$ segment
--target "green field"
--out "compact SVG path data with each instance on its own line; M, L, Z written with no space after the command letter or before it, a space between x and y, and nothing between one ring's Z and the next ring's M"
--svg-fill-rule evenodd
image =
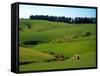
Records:
M96 24L70 24L62 22L57 22L42 20L36 20L20 19L19 32L19 46L20 44L19 53L19 60L20 64L19 67L19 71L29 71L44 70L61 69L81 68L94 67L96 67ZM74 57L77 55L79 56L79 59Z

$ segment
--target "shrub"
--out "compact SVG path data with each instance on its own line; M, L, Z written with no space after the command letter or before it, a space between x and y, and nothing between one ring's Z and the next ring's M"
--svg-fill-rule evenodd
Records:
M92 33L88 31L84 31L86 32L83 32L82 36L84 37L92 35L90 34Z
M28 29L31 29L31 25L27 25Z
M78 35L76 34L72 36L73 39L78 38Z
M19 30L22 31L22 29L23 28L19 27Z
M55 56L58 61L62 61L66 59L63 54L56 54Z
M54 52L50 52L50 54L56 54Z

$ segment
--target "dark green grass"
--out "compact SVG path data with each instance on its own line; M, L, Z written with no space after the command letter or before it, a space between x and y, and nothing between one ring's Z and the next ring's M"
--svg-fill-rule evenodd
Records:
M95 32L96 27L95 29L95 24L70 24L58 22L59 23L55 22L51 22L42 20L22 20L20 24L20 28L21 26L23 30L21 32L20 30L19 36L21 41L23 41L32 40L30 41L35 40L40 41L38 40L43 41L50 41L54 39L57 39L64 36L80 35L85 31L89 31L92 33L90 34L95 34L96 30ZM28 25L24 23L29 23L31 27L31 29L28 29L26 26ZM42 30L42 31L35 30L34 31L35 27ZM48 29L48 27L51 28L53 29ZM55 27L56 25L56 29ZM27 29L24 29L25 28Z

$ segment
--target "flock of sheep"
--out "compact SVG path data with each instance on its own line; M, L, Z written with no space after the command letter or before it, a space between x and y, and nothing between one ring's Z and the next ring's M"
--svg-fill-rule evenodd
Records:
M71 57L66 57L62 54L56 54L52 52L49 53L51 54L56 58L54 59L47 60L47 62L58 61L63 61L67 59L78 60L80 59L80 56L77 54L75 54Z

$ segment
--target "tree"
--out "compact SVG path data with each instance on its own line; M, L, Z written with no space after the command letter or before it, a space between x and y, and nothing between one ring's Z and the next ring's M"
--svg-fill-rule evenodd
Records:
M68 23L77 23L75 24L82 23L96 23L96 18L90 17L92 18L84 17L77 17L73 18L69 17L61 16L56 17L58 16L54 16L42 15L31 15L30 18L31 19L46 20L51 21L61 22Z

